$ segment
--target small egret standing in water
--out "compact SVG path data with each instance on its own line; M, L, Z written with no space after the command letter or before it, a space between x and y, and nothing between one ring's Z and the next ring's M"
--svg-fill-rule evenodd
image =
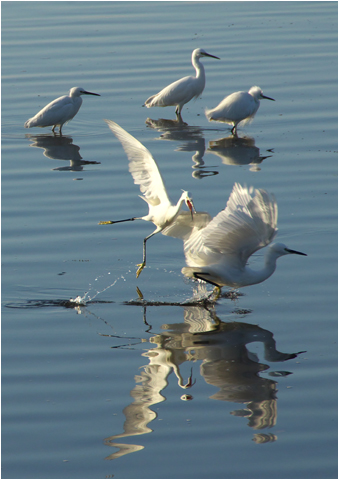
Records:
M113 121L105 120L111 130L120 141L129 160L129 170L132 175L135 184L140 185L140 190L143 196L139 196L149 205L149 214L142 217L135 217L123 220L101 222L98 224L113 224L127 221L142 220L149 221L155 224L157 228L143 240L143 262L138 265L137 275L137 279L146 264L146 243L149 238L158 233L163 231L172 224L181 211L182 204L185 202L191 213L192 218L195 210L192 198L190 193L186 191L183 192L176 205L173 205L169 199L167 193L162 177L157 164L152 155L141 143Z
M196 76L187 76L172 83L166 87L157 94L150 97L145 101L145 106L148 108L156 106L158 107L177 106L175 111L178 119L182 120L181 113L183 106L195 97L196 98L202 93L205 87L205 73L203 64L198 60L202 57L209 57L219 59L219 57L209 54L199 47L192 52L192 64L196 71Z
M251 121L254 117L260 105L260 99L268 99L274 101L274 99L263 95L262 91L259 86L254 86L247 92L241 91L233 93L222 100L218 106L211 110L206 109L205 114L209 121L213 121L224 122L233 125L232 133L236 132L238 124L241 122L245 124Z
M225 209L218 213L206 226L193 228L183 236L184 244L184 251L188 267L182 268L182 273L189 277L200 279L215 286L219 295L222 286L238 288L263 282L273 274L276 268L276 261L279 257L289 254L307 255L290 249L282 243L278 243L270 245L265 257L264 269L258 270L252 270L247 263L252 254L271 243L277 232L277 220L278 210L275 198L264 190L244 187L236 183L233 188Z
M73 118L78 112L82 104L82 100L81 95L90 95L101 96L98 94L86 91L81 87L74 87L70 89L69 94L56 99L47 105L34 116L26 121L24 125L25 128L53 126L52 130L54 133L55 127L59 126L59 133L62 134L62 126L66 123L73 119Z

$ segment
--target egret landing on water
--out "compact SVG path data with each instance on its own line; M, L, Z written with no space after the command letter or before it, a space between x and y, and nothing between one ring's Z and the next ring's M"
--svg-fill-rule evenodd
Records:
M145 101L145 106L148 108L156 106L159 107L176 106L176 110L175 110L178 120L182 120L181 113L183 106L191 100L191 99L196 98L201 95L205 87L205 73L203 64L198 60L202 57L209 57L219 59L221 58L209 54L199 47L192 52L192 64L196 71L196 76L187 76L172 83L166 87L157 94L150 97Z
M189 277L199 279L216 286L216 293L218 297L222 286L228 286L236 288L257 284L263 282L273 274L276 268L276 261L279 257L290 254L307 255L290 249L282 243L278 243L270 245L265 257L264 268L256 271L251 269L247 263L252 254L271 243L277 233L277 220L278 210L275 198L264 190L244 187L236 183L233 188L225 209L220 212L205 226L191 229L183 238L184 242L184 251L188 267L182 268L182 273Z
M120 141L129 160L129 170L132 175L135 184L140 185L140 190L143 195L139 197L148 202L149 210L149 214L142 217L135 217L124 220L100 222L99 225L106 224L113 224L127 221L142 220L149 221L155 224L157 228L143 240L143 261L139 266L136 277L138 277L146 264L146 243L149 238L158 233L163 231L172 224L180 212L183 204L185 202L191 213L192 218L195 210L190 193L186 191L183 192L176 205L173 205L169 199L167 193L162 177L156 162L149 151L136 139L114 122L109 120L105 120L111 130Z
M56 99L47 105L34 116L26 121L24 125L25 128L53 126L52 131L54 132L56 127L59 126L59 133L62 134L62 126L66 123L73 119L73 118L78 112L82 104L81 95L90 95L101 96L98 94L86 91L81 87L74 87L70 89L69 94Z
M237 127L239 123L245 124L251 121L259 108L261 99L268 99L274 101L274 99L263 95L263 93L260 87L254 86L247 92L242 91L233 93L222 100L218 106L213 109L205 109L205 114L209 121L213 121L224 122L233 125L232 133L236 133Z

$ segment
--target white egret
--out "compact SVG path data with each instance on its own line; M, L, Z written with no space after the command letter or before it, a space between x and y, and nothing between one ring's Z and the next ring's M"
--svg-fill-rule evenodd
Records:
M220 212L209 222L205 213L205 221L194 227L194 222L190 221L191 229L183 230L184 250L187 266L182 269L182 273L188 277L200 279L217 287L216 291L220 293L221 287L226 286L238 288L263 282L273 274L276 268L276 261L279 257L289 254L307 255L290 249L282 243L278 243L270 245L265 257L264 268L260 270L252 270L247 263L252 254L271 243L277 233L277 218L278 210L275 198L264 190L244 187L236 183L233 188L225 209Z
M205 114L209 121L215 121L227 123L233 125L232 133L236 132L239 123L245 124L251 121L254 117L260 105L260 99L268 99L274 101L274 99L263 95L262 91L259 86L254 86L247 92L241 91L233 93L223 99L218 106L213 109L206 109Z
M197 98L203 91L205 87L205 73L203 64L198 60L202 57L209 57L219 59L221 58L207 53L204 49L199 48L192 51L192 64L196 71L196 76L187 76L172 83L163 89L158 93L148 98L145 102L145 106L148 108L156 106L158 107L177 106L175 111L178 119L182 120L181 111L184 105L194 98Z
M146 201L149 207L149 214L142 217L135 217L123 220L101 222L98 224L113 224L127 221L142 220L149 221L155 224L156 229L143 240L143 261L139 266L136 277L138 277L146 264L146 243L149 238L169 227L180 213L184 201L190 210L192 217L195 210L192 198L190 193L186 191L183 192L176 205L172 204L169 198L160 172L158 166L151 153L136 139L113 121L105 120L111 130L120 141L129 160L129 170L134 180L135 184L140 185L140 190L143 195L139 197Z
M62 134L62 126L66 123L73 119L79 110L82 104L82 100L81 95L90 95L101 96L98 94L89 92L80 87L74 87L69 90L69 95L62 96L56 99L47 105L34 116L26 121L24 125L25 128L39 127L43 128L44 127L53 126L52 131L54 132L55 128L59 125L59 133Z

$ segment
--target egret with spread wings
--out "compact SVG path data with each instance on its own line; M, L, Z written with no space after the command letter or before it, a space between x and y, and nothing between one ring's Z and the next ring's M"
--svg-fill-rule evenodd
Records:
M238 288L263 282L273 274L276 268L276 261L279 257L289 254L307 255L291 249L281 243L271 244L277 233L277 220L278 210L275 197L264 190L244 187L236 183L233 188L225 209L218 213L213 219L209 220L205 213L204 221L196 226L189 220L191 227L186 229L181 237L184 242L184 250L187 266L182 269L182 273L188 277L199 279L214 285L218 294L223 286ZM265 256L264 267L260 270L253 270L246 264L253 253L269 245ZM198 212L194 217L200 217ZM173 226L171 231L175 232Z
M138 265L137 275L137 279L146 264L146 243L149 238L169 227L180 213L183 203L185 203L189 209L192 217L195 210L191 194L184 190L176 205L173 205L169 198L160 172L157 164L149 150L145 147L136 139L117 124L110 120L105 120L111 130L120 141L124 149L129 161L129 170L134 180L134 183L140 186L141 197L148 204L149 210L149 214L142 217L134 217L124 220L99 222L99 224L113 224L127 221L142 220L149 221L155 224L156 229L143 240L143 259L142 263Z

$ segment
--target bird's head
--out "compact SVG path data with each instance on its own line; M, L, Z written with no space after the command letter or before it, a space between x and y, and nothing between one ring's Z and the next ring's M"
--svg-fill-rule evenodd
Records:
M195 207L194 206L193 199L191 193L187 191L183 191L181 198L184 200L191 213L192 220L193 218L193 214L196 213Z
M270 100L275 101L275 99L263 95L263 92L260 87L256 86L252 86L248 93L253 96L256 100L266 99Z
M290 254L296 254L300 255L307 256L307 254L297 251L289 249L287 246L282 243L275 243L271 245L270 246L270 251L275 254L276 258L278 258L278 257Z
M79 87L72 87L69 94L72 97L78 97L82 95L90 95L101 96L98 94L89 92L84 89L85 88Z
M198 48L194 50L192 54L192 57L198 58L205 57L209 57L213 58L220 59L219 57L212 55L208 53L203 49L202 48Z

